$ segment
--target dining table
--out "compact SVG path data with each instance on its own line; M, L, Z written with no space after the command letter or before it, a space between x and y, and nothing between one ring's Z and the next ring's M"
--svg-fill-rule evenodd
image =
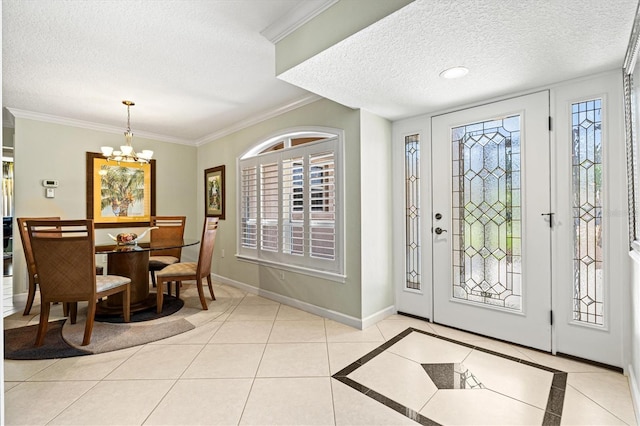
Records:
M95 254L107 254L107 274L123 276L131 278L130 291L131 312L136 312L156 307L156 294L150 294L149 287L149 256L154 251L197 245L200 241L196 239L184 239L180 241L139 242L132 244L96 243ZM102 315L121 315L123 299L122 294L116 294L98 302L96 313Z

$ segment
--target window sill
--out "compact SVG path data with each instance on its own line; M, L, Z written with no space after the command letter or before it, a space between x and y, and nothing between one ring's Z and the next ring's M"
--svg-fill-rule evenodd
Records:
M255 264L274 268L323 279L330 281L341 283L346 283L346 275L344 275L332 272L312 269L274 262L238 254L235 254L236 258L241 261L244 261Z

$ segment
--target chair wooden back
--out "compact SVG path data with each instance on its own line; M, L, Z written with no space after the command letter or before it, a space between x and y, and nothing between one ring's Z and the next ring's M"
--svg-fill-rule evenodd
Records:
M197 269L197 273L200 277L207 276L211 273L211 265L219 219L216 217L206 217L205 219L201 241Z
M151 230L151 235L150 240L152 244L157 242L168 243L175 242L179 244L183 241L184 230L186 221L186 216L152 216L150 220L150 226L159 228ZM182 247L162 250L155 250L151 252L151 256L173 256L180 260L181 256Z
M28 271L30 281L32 280L36 273L35 263L31 247L31 245L27 228L27 221L34 220L60 220L60 217L21 217L17 219L19 231Z
M43 303L54 302L67 302L82 300L96 300L96 292L94 224L92 219L86 220L27 220L26 224L33 254Z

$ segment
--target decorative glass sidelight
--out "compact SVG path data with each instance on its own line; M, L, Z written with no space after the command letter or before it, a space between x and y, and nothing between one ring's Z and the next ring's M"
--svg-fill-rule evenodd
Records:
M405 206L406 220L405 224L406 232L406 264L405 268L406 276L406 281L405 288L415 290L420 290L421 286L421 255L420 232L420 164L419 134L405 136Z
M452 198L452 244L454 269L452 290L454 298L518 311L522 309L521 258L521 185L520 115L464 125L452 129L452 175L453 179Z
M601 98L572 104L572 163L573 181L574 265L574 274L573 319L580 322L596 325L603 325L603 313L604 297L602 261L602 213L603 209L602 196L603 171L602 158L602 103Z

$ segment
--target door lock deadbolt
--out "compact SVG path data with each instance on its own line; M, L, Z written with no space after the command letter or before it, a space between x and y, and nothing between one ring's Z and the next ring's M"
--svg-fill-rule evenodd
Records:
M435 219L438 220L442 219L442 214L438 213L435 214Z

